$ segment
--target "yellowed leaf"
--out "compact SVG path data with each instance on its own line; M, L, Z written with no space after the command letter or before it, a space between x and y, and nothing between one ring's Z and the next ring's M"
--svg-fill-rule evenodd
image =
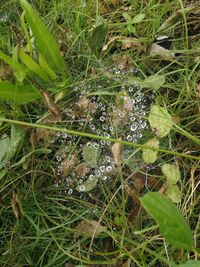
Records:
M77 230L79 235L86 235L90 237L93 237L91 236L95 235L95 237L101 233L106 231L107 229L107 227L103 226L96 221L94 220L90 220L84 219L77 225L75 229Z
M120 166L121 162L122 149L122 145L119 143L115 143L112 147L112 153L114 157L115 162L117 166Z
M20 202L19 193L15 190L14 189L12 197L11 204L14 214L18 221L22 216L21 204Z

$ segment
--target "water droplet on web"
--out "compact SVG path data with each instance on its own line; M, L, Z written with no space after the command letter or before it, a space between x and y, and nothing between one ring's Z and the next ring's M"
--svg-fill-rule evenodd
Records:
M105 121L105 117L103 116L101 116L100 119L100 121L103 121L101 122Z
M88 142L87 145L88 147L92 147L92 143L90 142Z
M131 122L132 121L135 121L137 119L134 117L130 117Z
M128 135L127 138L128 141L132 141L132 136L130 135Z
M106 169L107 172L111 172L112 170L112 166L107 166Z
M108 130L108 125L104 124L102 126L103 131L104 130Z
M105 156L105 160L108 162L110 162L110 160L111 160L109 156Z
M70 195L73 193L73 189L69 189L68 192L69 196Z
M90 175L89 178L89 180L92 180L90 181L94 180L94 175Z
M130 128L132 130L130 131L135 131L137 128L137 124L132 124Z
M95 175L99 177L101 174L99 170L97 169L94 171Z
M79 186L79 188L80 192L84 192L85 191L85 187L86 186L83 185Z
M107 180L107 176L103 176L102 179L102 180L106 181L104 180Z
M99 168L101 172L104 172L105 170L105 165L101 165L103 166L99 166L101 167Z
M125 115L124 112L119 112L119 114L118 114L120 118L124 118Z
M56 159L59 163L62 159L61 156L57 155L56 156Z

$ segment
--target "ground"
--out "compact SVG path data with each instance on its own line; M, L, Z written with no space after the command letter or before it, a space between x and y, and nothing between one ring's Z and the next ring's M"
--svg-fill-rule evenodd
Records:
M0 81L16 83L22 91L25 83L38 88L40 92L16 98L8 94L6 100L0 85L0 138L1 149L0 156L0 242L0 266L63 266L67 267L80 266L116 266L120 267L149 266L179 266L189 260L198 260L199 252L199 199L200 95L200 78L199 74L200 52L200 30L199 1L184 1L178 0L168 1L120 1L116 0L102 1L33 0L29 2L39 15L58 44L61 54L60 62L64 59L64 71L50 72L45 64L46 73L31 69L31 73L23 77L23 69L17 68L18 60L26 65L26 55L32 55L37 62L37 39L31 35L29 41L27 37L31 32L26 19L20 18L23 11L20 1L10 0L1 0L0 19L0 49L15 60L13 70L0 53ZM158 192L162 202L155 203L151 212L151 204L146 203L144 197L150 192ZM191 233L193 240L193 249L188 248L184 244L185 236ZM45 46L54 54L50 40ZM180 228L172 228L177 222L180 217ZM166 212L169 207L174 211L174 213ZM41 58L38 61L42 67L44 63ZM177 239L183 240L177 245ZM23 21L28 26L23 28Z

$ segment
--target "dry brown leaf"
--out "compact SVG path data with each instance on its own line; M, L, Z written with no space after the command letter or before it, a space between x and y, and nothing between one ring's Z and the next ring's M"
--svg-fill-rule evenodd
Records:
M76 101L76 105L82 110L86 110L85 111L88 109L89 103L89 99L85 96L83 97L77 102Z
M200 99L200 83L199 83L196 88L196 93L198 98L199 97Z
M114 157L114 160L117 166L120 166L121 162L122 150L122 145L119 143L115 143L112 147L112 153Z
M72 159L66 158L61 162L61 171L62 177L65 177L69 175L73 169L76 163L76 155L72 155L71 158Z
M84 177L89 173L90 169L89 165L86 163L82 163L78 165L77 165L74 170L75 174L79 177Z
M56 106L52 100L50 96L46 91L42 90L41 91L42 93L46 104L48 108L58 121L61 121L62 117L62 113L60 111Z
M83 220L77 225L75 229L77 230L79 235L86 235L92 237L94 235L95 237L101 233L106 231L107 229L107 227L103 226L102 225L97 222L99 221L91 220L85 220L87 219Z
M161 46L156 43L152 43L152 44L148 46L147 50L147 54L153 57L156 57L157 56L162 59L165 60L169 61L174 59L175 57L175 53L171 52L170 50L166 49L165 48Z
M129 259L128 260L123 263L124 264L119 265L119 267L131 267L131 261L133 260Z
M106 51L111 45L114 46L119 46L123 49L131 49L142 50L143 48L139 39L135 37L129 37L119 36L115 36L110 38L109 37L108 43L103 46L102 51Z
M19 195L15 189L13 192L11 203L11 206L13 210L14 214L18 221L22 216L22 213L20 205Z

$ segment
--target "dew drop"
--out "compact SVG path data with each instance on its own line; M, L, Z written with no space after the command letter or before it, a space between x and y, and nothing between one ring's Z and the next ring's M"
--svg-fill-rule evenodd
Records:
M80 185L82 186L79 186L79 190L82 192L86 191L85 190L85 186L84 185Z
M104 172L105 170L105 165L101 165L103 166L99 166L101 167L99 168L101 172Z
M112 170L112 166L107 166L106 169L107 172L111 172Z
M130 131L135 131L137 129L137 125L136 124L132 124L130 128L132 130Z
M70 196L73 192L73 189L70 188L68 191L68 193Z
M128 141L132 141L132 136L130 135L128 135L127 138Z
M56 159L59 163L62 159L61 156L57 155L56 156Z

